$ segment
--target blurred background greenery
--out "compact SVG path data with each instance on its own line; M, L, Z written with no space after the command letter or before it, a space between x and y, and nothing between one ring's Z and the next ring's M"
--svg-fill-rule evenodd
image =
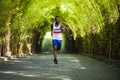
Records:
M61 18L61 22L64 24L66 31L64 35L64 44L62 49L63 51L72 52L76 52L80 54L84 53L87 54L92 55L103 56L109 59L120 59L120 0L0 0L0 42L1 56L8 56L25 53L23 54L37 53L42 51L51 51L52 49L50 36L49 34L49 38L44 37L49 33L50 35L50 24L54 21L54 17L58 14Z

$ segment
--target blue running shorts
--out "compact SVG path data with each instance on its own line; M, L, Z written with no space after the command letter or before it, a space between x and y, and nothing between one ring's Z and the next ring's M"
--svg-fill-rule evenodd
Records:
M52 46L61 46L62 44L62 40L54 40L53 38L52 42Z

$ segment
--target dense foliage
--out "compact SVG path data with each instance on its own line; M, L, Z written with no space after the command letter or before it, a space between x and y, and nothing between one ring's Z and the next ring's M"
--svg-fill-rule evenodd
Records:
M3 56L8 56L11 52L12 54L25 53L36 52L40 50L42 45L42 41L44 36L47 31L50 31L50 23L54 21L54 17L58 14L61 18L62 23L65 25L66 29L66 34L65 34L67 42L66 43L66 49L73 51L82 51L88 53L92 55L107 56L105 57L111 58L120 59L120 1L118 0L63 0L13 0L0 0L0 44L1 52Z

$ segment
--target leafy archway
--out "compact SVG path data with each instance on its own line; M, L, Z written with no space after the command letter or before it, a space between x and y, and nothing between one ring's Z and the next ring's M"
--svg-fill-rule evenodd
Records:
M109 56L109 58L113 57L120 55L119 50L120 39L119 32L119 25L120 17L119 13L120 9L120 1L118 0L84 0L86 1L80 0L66 0L62 1L58 0L1 0L0 3L0 32L1 38L0 36L0 41L2 49L2 53L7 56L10 55L10 54L12 50L12 54L21 53L26 53L35 52L39 50L40 50L43 38L46 32L49 31L51 22L53 22L56 15L60 15L62 23L65 25L66 29L66 35L68 42L70 42L65 45L69 46L73 46L75 51L82 51L101 56ZM72 45L68 44L72 42ZM119 43L114 43L117 41ZM31 48L32 45L32 50Z

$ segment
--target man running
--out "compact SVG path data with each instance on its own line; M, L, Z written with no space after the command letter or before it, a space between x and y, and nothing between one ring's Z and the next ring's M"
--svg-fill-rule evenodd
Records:
M58 16L55 17L55 21L52 25L51 23L51 29L52 41L53 51L54 59L54 63L57 64L58 63L57 58L57 50L58 52L61 48L62 42L62 32L64 32L64 27L60 22L60 17Z

